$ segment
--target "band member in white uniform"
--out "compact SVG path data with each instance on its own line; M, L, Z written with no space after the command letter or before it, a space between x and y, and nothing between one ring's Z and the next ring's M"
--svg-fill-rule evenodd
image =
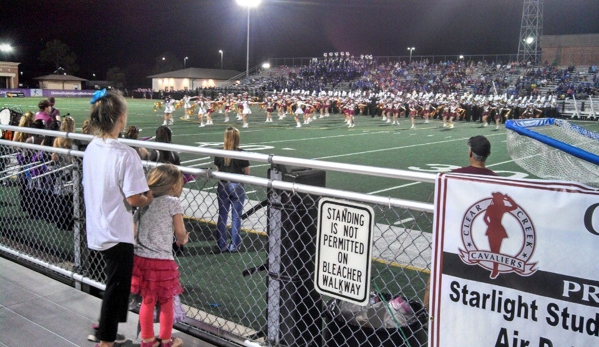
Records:
M172 114L174 111L174 106L177 101L178 100L174 100L171 96L166 96L164 103L165 108L164 113L164 121L162 125L168 126L173 124Z
M242 109L241 113L242 113L243 126L241 127L245 128L249 128L247 116L252 113L250 107L250 101L248 96L247 93L244 93L241 101Z
M185 113L183 117L183 119L187 120L191 117L189 117L193 111L192 112L191 100L196 98L198 97L191 97L187 94L185 94L182 99L184 103L184 109Z

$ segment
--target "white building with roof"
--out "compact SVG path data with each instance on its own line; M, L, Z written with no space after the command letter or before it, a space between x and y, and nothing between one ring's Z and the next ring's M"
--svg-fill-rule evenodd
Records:
M158 91L159 90L171 91L188 90L193 90L197 88L223 87L229 85L231 79L240 75L240 72L233 70L214 69L192 68L187 68L179 70L147 76L152 79L152 90Z

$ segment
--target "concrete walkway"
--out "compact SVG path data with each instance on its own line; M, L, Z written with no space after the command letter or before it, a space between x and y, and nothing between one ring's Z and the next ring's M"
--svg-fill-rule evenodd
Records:
M4 258L0 257L0 347L59 347L78 346L93 347L95 343L87 341L87 335L92 332L91 325L97 319L101 303L100 299ZM135 339L137 330L138 315L129 311L128 322L120 324L119 331L133 340L130 346L139 346L140 340ZM173 336L181 338L184 342L184 347L215 347L213 345L177 330L173 330ZM158 333L158 325L155 325L155 332Z

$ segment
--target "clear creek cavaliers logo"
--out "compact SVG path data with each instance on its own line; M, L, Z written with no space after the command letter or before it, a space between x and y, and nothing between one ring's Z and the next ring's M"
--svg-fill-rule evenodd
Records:
M468 265L478 265L490 271L490 277L494 279L500 274L514 272L522 276L529 276L536 272L536 263L529 263L535 249L536 235L533 223L526 212L507 194L493 192L491 198L487 198L477 202L470 206L463 218L461 236L465 250L459 249L461 260ZM504 239L511 238L523 241L515 246L511 244L510 249L501 249ZM489 242L486 246L485 238Z

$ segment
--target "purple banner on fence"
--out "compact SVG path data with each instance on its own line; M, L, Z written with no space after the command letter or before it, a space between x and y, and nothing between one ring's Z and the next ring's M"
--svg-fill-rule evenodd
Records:
M30 95L30 90L28 89L0 89L0 97L29 97Z
M93 90L68 90L46 89L0 89L0 97L63 97L91 97L95 91Z

